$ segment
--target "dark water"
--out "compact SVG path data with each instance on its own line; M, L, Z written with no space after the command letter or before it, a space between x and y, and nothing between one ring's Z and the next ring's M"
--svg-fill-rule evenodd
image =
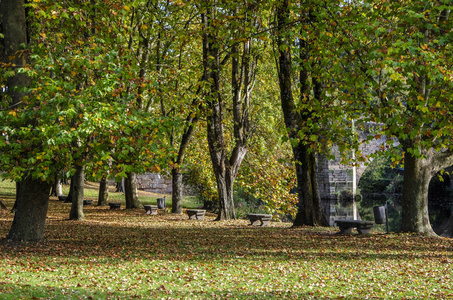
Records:
M398 232L401 227L401 194L388 195L384 194L374 194L372 195L364 195L363 200L359 204L359 214L363 220L374 220L373 206L383 206L387 202L388 206L389 224L389 230L392 232ZM446 196L442 197L430 196L428 203L430 222L435 232L439 234L443 232L445 226L450 216L453 206L453 198Z

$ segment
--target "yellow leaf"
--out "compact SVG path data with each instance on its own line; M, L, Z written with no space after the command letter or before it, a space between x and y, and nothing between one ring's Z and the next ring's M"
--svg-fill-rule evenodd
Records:
M130 10L129 6L125 5L124 8L127 12L128 11Z

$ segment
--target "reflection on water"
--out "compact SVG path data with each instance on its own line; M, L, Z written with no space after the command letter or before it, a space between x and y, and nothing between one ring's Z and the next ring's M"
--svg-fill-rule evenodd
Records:
M392 232L398 232L401 227L401 194L394 194L390 195L382 194L376 194L372 195L364 195L364 199L359 204L359 214L363 220L374 220L373 207L378 206L385 205L386 201L388 203L389 229ZM430 196L429 198L428 205L430 221L434 231L438 234L440 234L444 231L452 211L453 205L453 197L436 197Z
M374 194L372 195L364 195L363 200L359 204L359 213L363 220L374 220L373 206L384 206L387 202L389 225L389 232L399 232L401 225L401 194ZM385 231L385 224L381 225L375 225L376 229L381 229L379 230Z

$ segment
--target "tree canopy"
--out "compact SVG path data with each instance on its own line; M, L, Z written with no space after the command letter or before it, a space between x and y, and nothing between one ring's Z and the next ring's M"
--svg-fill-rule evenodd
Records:
M90 179L99 180L106 176L125 177L142 172L166 172L174 177L174 199L180 198L181 175L195 162L207 162L191 168L207 183L206 194L215 184L217 188L210 196L217 204L220 219L235 218L233 188L244 189L262 199L273 212L295 213L294 198L288 192L297 185L299 195L295 225L325 224L320 209L316 178L317 154L329 155L333 144L338 146L343 157L349 159L354 151L355 164L367 160L359 151L360 140L356 131L371 122L376 124L376 135L398 140L403 151L387 151L395 163L403 162L405 167L403 230L431 233L427 212L427 190L432 174L453 163L451 136L453 78L451 48L453 36L450 1L395 1L377 0L355 1L237 1L114 1L57 1L35 0L12 7L10 1L1 0L0 93L0 166L3 176L18 181L31 179L51 184L59 170L66 170L69 177L82 165ZM176 200L172 212L181 213L180 206Z

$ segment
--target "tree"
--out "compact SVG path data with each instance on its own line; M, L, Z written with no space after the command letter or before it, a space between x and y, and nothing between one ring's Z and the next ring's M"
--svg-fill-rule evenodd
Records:
M161 115L174 121L174 125L166 136L172 148L176 148L177 152L171 155L170 169L172 180L172 213L182 214L182 193L183 189L182 178L182 170L188 146L192 138L194 128L200 117L200 71L194 68L194 60L199 60L200 47L197 45L198 41L197 37L200 25L195 22L197 14L196 6L190 5L181 5L177 2L164 1L149 8L154 20L143 35L149 46L147 70L154 78L153 100L160 105Z
M337 39L343 37L342 49L348 62L349 72L355 72L354 85L357 91L361 90L362 102L368 114L364 119L382 124L382 133L389 137L396 137L402 146L403 156L393 155L393 162L404 161L404 171L402 209L402 231L434 235L428 217L428 187L432 176L442 169L453 164L451 137L453 103L451 99L453 91L451 45L452 40L451 29L453 24L450 12L452 7L450 1L413 1L368 1L353 3L343 7L343 20L339 27Z
M28 56L25 46L27 45L27 27L24 3L23 0L16 1L6 0L0 1L0 14L2 17L4 56L3 67L7 69L7 83L1 87L3 91L6 89L7 97L2 97L2 106L7 105L5 109L12 115L18 114L13 110L24 106L25 98L27 94L26 89L30 84L30 77L24 72L19 72L20 68L26 68ZM25 241L42 240L44 232L44 225L46 216L51 185L48 181L34 172L41 170L39 166L20 174L22 175L16 179L21 181L16 204L16 211L11 229L8 234L7 238L16 241ZM25 116L20 120L14 120L12 127L23 126L28 126L32 127L35 123L33 119ZM41 144L35 139L26 143L29 148ZM6 135L4 135L0 145L8 147L6 139ZM22 153L26 156L26 151Z
M204 78L206 87L205 96L207 107L207 137L210 155L216 179L219 201L219 211L218 220L235 219L233 192L234 182L242 162L247 152L250 133L250 106L255 79L257 60L258 56L253 44L257 42L253 37L254 32L260 29L260 25L256 15L259 10L259 4L252 1L239 6L236 2L233 8L224 3L226 7L221 7L214 3L210 3L202 8L203 40L203 62ZM225 137L224 124L226 105L225 95L222 94L224 88L221 77L222 68L231 59L231 80L233 135L233 140L229 143ZM224 28L221 24L223 19L231 19ZM222 40L228 41L226 50L222 48ZM221 52L226 52L225 56L221 59Z
M112 174L118 177L125 176L127 172L148 170L156 165L168 164L168 159L162 155L167 149L162 137L170 124L163 118L155 118L156 114L135 109L139 94L131 92L139 89L139 65L134 54L128 48L129 27L124 24L129 7L113 1L106 5L94 2L74 2L42 1L28 3L32 17L29 49L16 42L18 35L12 34L6 25L23 21L15 15L11 2L2 2L3 9L8 12L3 15L4 42L13 41L16 48L5 57L19 60L30 59L30 64L25 65L14 62L19 67L17 74L27 75L30 84L18 90L13 83L16 73L11 62L2 64L0 75L2 91L7 90L8 97L1 97L0 124L0 167L4 176L21 181L17 211L18 221L13 223L12 232L19 228L29 228L30 232L39 232L35 235L22 232L11 235L15 239L42 239L42 232L34 229L44 227L46 201L37 202L43 209L34 207L27 201L26 213L21 213L20 205L25 205L20 196L29 197L32 193L22 186L22 179L29 183L32 190L39 184L38 191L52 181L60 170L65 169L73 176L76 172L76 166L90 166L90 176L100 178L106 174L105 170L113 160ZM11 99L16 99L19 92L28 92L15 106ZM29 215L30 211L40 215L40 223ZM147 87L150 81L145 81L140 88ZM26 33L20 37L26 42Z
M295 42L292 37L294 30L289 25L293 22L290 18L291 7L288 0L278 2L277 11L277 21L278 71L281 105L284 115L285 122L292 145L296 168L297 181L299 200L299 207L293 226L312 225L329 225L321 211L320 198L317 181L316 160L317 137L319 132L310 132L310 124L317 122L318 117L312 106L311 95L319 103L321 99L321 85L315 76L309 83L310 70L307 65L309 53L308 43L302 36L299 40L300 50L300 73L299 77L300 93L300 101L302 105L297 106L294 99L292 78L294 77L292 51L291 50ZM304 127L305 133L310 139L299 138ZM305 14L310 15L310 10Z

